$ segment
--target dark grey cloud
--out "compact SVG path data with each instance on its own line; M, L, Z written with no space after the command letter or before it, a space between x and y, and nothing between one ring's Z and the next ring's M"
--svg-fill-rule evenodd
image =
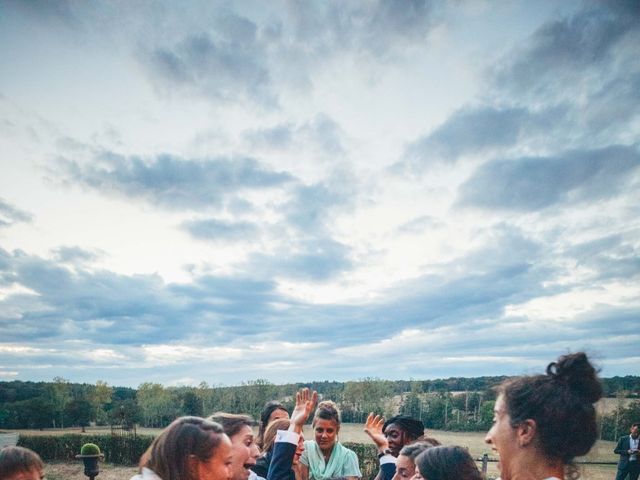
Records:
M589 282L598 282L615 280L628 281L635 277L640 276L640 251L636 245L632 235L628 233L618 233L611 235L607 235L585 242L573 244L564 249L562 253L564 258L574 260L577 267L586 267L595 273Z
M556 20L543 25L530 37L522 48L512 53L508 59L495 67L494 75L497 88L514 95L537 98L555 96L560 92L575 92L576 87L584 88L587 81L596 81L621 67L628 69L628 65L617 65L620 55L631 55L630 60L637 58L635 53L640 27L640 7L635 0L625 0L618 2L593 2L573 16Z
M240 240L249 241L255 240L259 232L259 228L253 223L241 221L230 221L211 218L207 219L197 219L184 222L181 227L189 233L194 238L204 240L217 241L215 240L226 241L232 240L236 241Z
M522 107L507 107L481 106L479 107L464 107L456 112L432 132L413 142L406 148L403 160L394 168L418 170L430 163L439 161L454 162L462 155L487 153L495 149L512 147L522 141L539 135L543 132L547 133L564 120L568 109L562 105L537 111L531 111Z
M56 338L61 339L91 340L98 334L104 344L163 343L185 339L197 334L215 337L220 341L229 341L235 338L234 333L249 333L263 325L268 329L270 324L275 321L273 302L288 303L275 292L275 283L239 277L207 276L197 277L190 285L166 284L158 275L120 275L107 271L88 271L79 266L71 270L56 262L18 252L10 253L0 248L0 278L5 285L17 284L33 291L36 295L19 293L11 294L0 300L0 336L7 341L33 341Z
M245 17L229 13L218 18L211 31L190 33L175 44L164 47L158 46L143 52L139 56L142 62L148 69L150 78L155 82L172 90L194 93L217 100L228 101L250 101L267 106L276 106L277 99L272 90L265 46L258 41L256 25Z
M588 201L616 196L620 192L634 183L634 176L640 166L640 154L636 146L612 146L595 150L572 150L553 157L529 157L506 160L493 160L480 166L473 174L459 189L458 204L483 208L523 211L536 211L556 204Z
M19 223L27 223L32 222L33 216L29 213L12 205L1 198L0 199L0 228L4 227L8 227L14 224Z
M294 178L288 173L272 171L250 158L184 159L170 155L160 155L150 158L126 157L112 153L105 153L89 164L83 164L70 160L62 160L63 171L68 179L107 194L116 193L133 198L139 198L164 208L173 209L197 209L210 206L220 206L227 199L246 190L265 189L282 186Z

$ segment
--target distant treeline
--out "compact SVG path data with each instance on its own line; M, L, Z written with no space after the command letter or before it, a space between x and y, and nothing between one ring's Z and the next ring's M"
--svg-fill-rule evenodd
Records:
M211 386L204 382L196 387L166 387L156 383L143 383L137 389L110 386L99 380L95 385L71 383L63 378L57 377L51 382L0 382L0 429L30 429L80 427L91 425L122 425L126 427L136 424L147 427L163 427L180 415L206 416L217 411L248 413L257 418L265 402L277 399L291 410L295 391L304 385L318 391L322 398L336 400L342 411L343 421L363 423L368 412L372 411L390 416L401 412L421 419L428 429L438 429L467 431L487 429L491 425L495 395L494 387L508 377L494 377L456 378L429 380L391 381L369 378L347 382L312 382L308 384L275 385L265 380L256 380L237 386ZM614 408L600 419L603 439L613 439L626 430L631 422L640 420L640 376L626 376L602 379L605 396L618 398ZM624 398L636 399L630 405Z

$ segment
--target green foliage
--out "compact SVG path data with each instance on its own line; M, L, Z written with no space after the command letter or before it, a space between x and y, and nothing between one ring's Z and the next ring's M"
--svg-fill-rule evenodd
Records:
M99 455L100 453L100 449L97 444L91 443L86 443L82 445L80 452L81 455Z
M75 456L84 443L92 443L101 445L106 462L121 465L136 465L140 457L151 444L153 437L145 435L125 435L121 436L113 435L88 435L71 434L67 435L20 435L18 445L28 448L39 454L44 461L76 461Z
M343 445L355 452L358 458L361 471L363 475L362 479L373 479L376 475L379 469L379 461L377 455L377 448L372 444L364 444L345 442Z

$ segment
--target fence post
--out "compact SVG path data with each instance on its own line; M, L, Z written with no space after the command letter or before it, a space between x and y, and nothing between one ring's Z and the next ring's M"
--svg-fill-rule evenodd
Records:
M488 454L486 453L484 453L482 459L482 472L483 478L486 478L488 469Z

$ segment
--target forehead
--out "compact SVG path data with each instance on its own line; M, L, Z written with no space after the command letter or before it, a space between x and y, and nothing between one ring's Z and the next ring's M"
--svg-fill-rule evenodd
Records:
M496 413L502 414L507 412L506 405L503 395L499 395L495 403L494 410L495 414Z
M276 409L270 414L269 418L271 421L277 419L285 418L289 419L289 415L288 412L281 409Z
M247 425L243 425L238 432L231 437L231 442L240 441L248 437L254 438L253 437L253 433L252 428Z
M6 480L41 480L43 477L43 471L35 468L33 468L28 471L22 471L15 474L5 479Z
M322 418L315 420L314 428L319 429L319 428L324 429L333 429L337 428L337 423L335 420L321 419Z
M410 457L401 454L397 458L396 464L397 468L402 468L410 470L414 470L415 466L414 462L412 461Z
M401 427L395 423L391 423L384 429L384 433L387 434L394 432L397 433L403 433L405 430Z

